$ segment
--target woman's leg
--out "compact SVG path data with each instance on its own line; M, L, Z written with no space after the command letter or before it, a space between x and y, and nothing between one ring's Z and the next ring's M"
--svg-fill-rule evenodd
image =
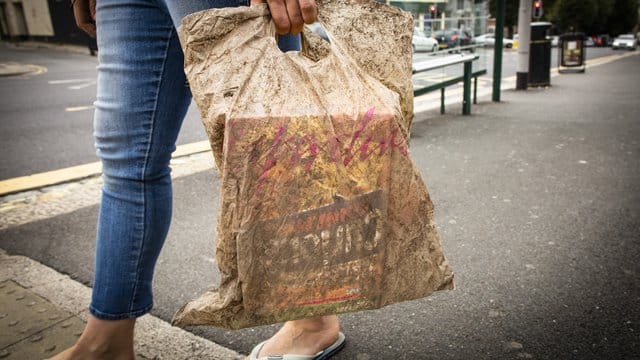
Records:
M169 162L181 124L191 99L183 71L183 59L173 22L167 11L154 0L99 0L97 4L97 26L99 53L98 84L95 119L95 133L97 153L102 160L104 183L97 232L96 262L92 300L90 307L91 314L84 332L76 345L58 358L133 358L133 331L136 318L150 311L153 302L151 289L154 267L168 230L171 218L172 194Z
M172 205L172 193L169 163L181 124L191 100L183 69L184 60L176 31L179 21L188 14L208 8L235 6L246 4L245 0L100 0L97 9L97 23L99 54L98 81L95 121L95 132L97 152L103 163L104 185L98 225L96 263L91 312L94 317L104 320L118 320L136 318L150 311L152 304L152 280L155 264L169 228Z
M99 57L98 86L95 120L96 147L103 164L104 185L97 234L96 268L90 316L85 331L75 346L58 355L55 359L80 358L130 359L134 357L133 334L136 318L150 311L153 302L151 289L154 267L168 230L171 217L172 195L169 162L181 124L191 99L183 71L183 58L175 30L177 24L183 16L206 8L245 5L243 0L185 0L181 1L143 0L130 1L116 0L100 0L97 11ZM333 322L321 317L289 323L269 343L282 348L290 334L296 333L295 339L305 339L322 326ZM299 39L295 37L283 37L280 42L284 51L299 48Z

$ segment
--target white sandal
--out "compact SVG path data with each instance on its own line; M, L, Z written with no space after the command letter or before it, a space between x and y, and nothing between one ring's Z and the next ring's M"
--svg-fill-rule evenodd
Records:
M249 360L326 360L341 350L345 344L345 335L340 331L338 338L333 344L314 355L297 355L293 354L275 355L269 355L258 358L257 356L266 342L264 341L254 347L249 356Z

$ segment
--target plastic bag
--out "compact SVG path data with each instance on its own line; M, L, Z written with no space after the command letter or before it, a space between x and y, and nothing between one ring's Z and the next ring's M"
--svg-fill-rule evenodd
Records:
M330 44L305 30L302 51L282 53L277 46L267 6L205 10L185 17L179 32L185 56L185 70L207 132L221 176L221 206L217 227L216 258L221 277L220 286L185 304L172 319L175 325L210 325L235 329L315 316L379 308L389 304L424 297L437 290L453 288L453 274L443 254L433 219L433 206L420 175L411 162L407 143L412 116L411 49L413 22L410 14L375 1L318 1L319 19L330 37Z

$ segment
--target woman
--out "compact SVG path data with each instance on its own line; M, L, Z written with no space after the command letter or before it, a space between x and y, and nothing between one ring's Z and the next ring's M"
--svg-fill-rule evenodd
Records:
M181 124L192 98L183 71L183 55L175 29L184 16L204 9L248 5L245 0L100 0L96 6L96 0L72 0L77 25L92 36L97 36L99 55L97 98L94 124L97 153L102 160L104 183L97 232L96 269L89 317L84 332L74 346L57 355L54 359L134 359L133 337L136 318L148 313L152 307L152 278L155 264L168 230L171 217L172 197L169 163ZM251 358L259 358L277 354L309 355L307 359L325 359L340 349L344 341L336 315L287 322L272 338L254 348ZM315 0L267 0L278 34L293 34L280 37L280 49L288 50L300 47L297 35L306 24L316 21L317 11ZM252 5L266 1L252 0Z

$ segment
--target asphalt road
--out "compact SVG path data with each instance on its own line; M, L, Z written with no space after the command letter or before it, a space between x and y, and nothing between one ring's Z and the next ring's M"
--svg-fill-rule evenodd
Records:
M0 62L10 62L35 65L43 69L44 73L0 77L0 115L0 141L3 145L3 155L0 159L0 180L93 162L99 160L95 154L93 138L93 104L96 94L97 58L88 55L61 49L22 47L0 43ZM196 107L191 106L177 144L189 143L206 139Z
M445 252L456 273L458 290L438 293L429 298L398 304L374 311L341 315L342 328L347 336L347 347L334 359L640 359L640 272L638 235L640 231L640 127L639 117L640 57L636 55L590 69L585 73L554 77L554 87L523 92L505 91L502 103L485 103L475 106L471 117L420 113L412 129L411 155L430 189ZM173 223L156 271L154 314L168 320L183 302L198 295L218 281L213 256L219 180L211 170L176 180ZM24 254L90 285L97 205L66 214L0 231L0 247L12 254ZM225 346L245 353L276 330L276 325L233 331L203 327L190 330Z
M95 98L96 88L95 84L97 59L88 55L59 50L26 48L0 43L0 62L11 62L36 65L43 69L44 73L19 76L0 77L0 91L3 95L0 99L0 141L3 145L3 155L0 159L0 180L23 176L98 161L93 144L92 104ZM178 145L206 140L196 107L192 103L178 139ZM503 62L503 77L515 75L516 51L506 51ZM491 49L485 52L481 51L480 67L484 63L490 73L493 65ZM588 57L596 57L612 54L611 49L588 49ZM461 66L439 72L443 77L459 74ZM414 59L418 61L431 55L419 52Z

